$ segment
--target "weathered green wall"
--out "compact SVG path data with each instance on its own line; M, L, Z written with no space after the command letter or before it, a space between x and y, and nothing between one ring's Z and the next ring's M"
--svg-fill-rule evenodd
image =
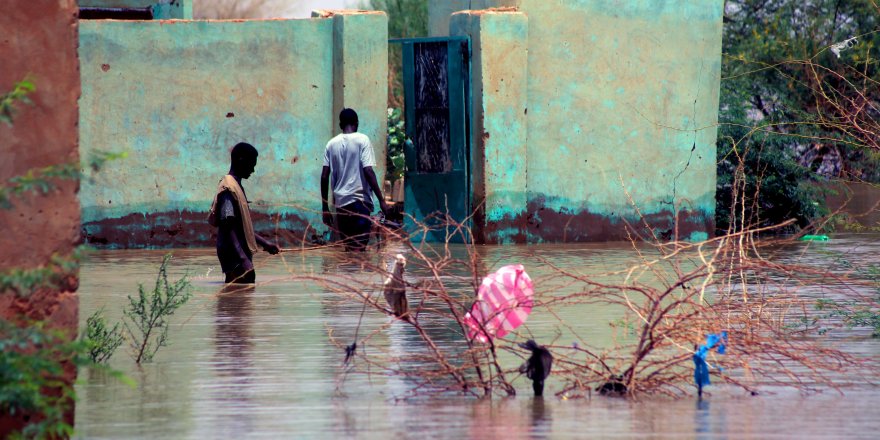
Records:
M479 242L504 243L525 241L525 213L528 200L526 196L527 178L528 139L526 110L527 98L528 19L525 14L513 12L490 12L479 11L470 13L455 13L450 20L450 35L470 35L472 47L472 82L474 101L473 133L474 137L471 153L471 171L473 199L484 202L475 207L474 220L475 239Z
M334 89L334 17L303 20L231 21L152 21L148 22L82 21L80 35L82 86L80 129L82 157L99 150L128 151L129 157L108 163L104 170L83 181L80 195L85 236L93 244L129 247L136 246L211 245L214 231L204 222L219 179L228 171L230 147L243 140L256 146L261 155L254 176L244 183L259 232L277 232L289 242L302 237L309 225L321 225L319 179L323 150L328 139L338 131L333 117L335 95L342 92ZM381 84L349 98L364 98L361 102L339 101L360 111L365 130L375 142L378 158L384 158L385 104L386 85ZM365 76L387 78L387 58L353 45L338 62L361 66ZM372 15L357 30L365 41L386 40L388 20L384 14Z
M83 7L124 8L143 8L148 7L152 8L155 19L192 19L192 0L78 0L78 6Z
M519 189L528 197L527 215L521 219L520 206L512 206L506 225L524 219L528 242L627 239L627 229L646 236L651 233L643 224L648 223L661 238L702 239L713 232L716 128L720 81L722 1L652 0L615 1L589 0L519 0L517 6L528 18L527 138L504 125L495 130L486 127L482 136L511 146L527 141L527 184ZM483 75L497 67L501 77L511 68L507 63L482 61ZM483 102L505 93L484 87ZM446 2L431 5L431 15L446 13ZM514 230L497 236L518 236ZM487 166L497 160L487 155Z
M367 135L372 141L377 163L380 183L384 178L387 125L387 93L380 93L388 88L388 67L380 61L388 59L387 16L381 12L359 11L341 11L322 12L333 17L334 23L333 57L334 61L333 79L334 97L332 113L327 116L331 117L333 129L338 129L338 114L344 107L353 107L358 113L360 125L358 131Z

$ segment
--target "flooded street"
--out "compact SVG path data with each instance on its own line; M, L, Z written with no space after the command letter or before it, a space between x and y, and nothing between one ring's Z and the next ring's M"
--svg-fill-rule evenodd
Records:
M285 254L283 258L260 254L256 259L258 285L251 291L220 295L222 276L213 249L175 250L170 273L175 277L187 272L194 286L194 297L172 317L169 346L160 349L154 361L137 368L123 345L109 363L138 383L134 388L101 371L81 371L77 387L76 428L79 438L555 438L659 437L664 438L871 438L880 427L880 390L877 377L857 378L864 385L845 389L843 395L831 390L808 396L786 389L764 389L755 397L714 379L707 398L698 403L695 397L676 400L651 398L634 401L593 395L591 399L561 399L554 396L561 386L551 374L543 400L531 397L530 384L523 376L514 381L518 397L480 401L469 397L443 396L406 399L412 385L404 378L381 374L350 374L341 382L343 351L328 340L328 331L348 344L358 325L362 304L343 298L325 283L290 280L291 274L355 280L379 292L382 276L342 261L339 251L326 249ZM102 307L111 323L120 319L129 294L137 294L137 282L151 287L164 250L95 251L80 270L80 328L90 314ZM524 264L539 294L552 275L542 260L590 275L622 270L636 262L636 253L626 242L591 245L479 247L478 252L488 271L510 263ZM797 243L777 250L779 259L822 267L841 254L852 261L880 263L880 235L837 235L825 243ZM364 349L371 353L416 351L424 349L410 328L368 308L362 319L360 333L378 332ZM617 336L608 323L621 317L618 309L580 306L558 311L561 317L580 338L600 347ZM880 339L871 339L869 329L856 329L849 332L832 331L828 337L837 347L875 359L880 355ZM559 337L564 343L571 336L558 328L559 321L535 308L526 325L539 342ZM446 330L450 324L423 318L438 343L457 344L462 335ZM836 286L806 286L805 294L823 294ZM470 288L465 280L449 280L465 293ZM396 251L391 244L382 259L388 262ZM420 276L417 269L407 272L409 282ZM461 246L452 251L464 259L467 250ZM372 251L369 258L378 265L380 256Z

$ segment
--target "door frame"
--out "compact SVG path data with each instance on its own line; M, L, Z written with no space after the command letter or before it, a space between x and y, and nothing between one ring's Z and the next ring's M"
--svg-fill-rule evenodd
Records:
M464 218L455 220L461 221L470 230L473 226L473 180L472 165L473 137L473 76L472 47L470 35L453 36L404 38L395 38L387 40L392 44L400 44L402 48L402 65L413 61L407 54L406 46L421 43L459 43L464 45L466 68L461 83L463 87L464 101L462 110L464 123L463 160L463 170L465 174L465 208ZM402 73L404 89L404 113L406 121L408 141L411 133L408 127L415 122L415 110L406 104L406 91L414 88L411 83L415 78L409 78ZM405 176L416 169L416 152L412 143L407 141L404 146L405 165L406 167ZM466 235L457 233L451 242L462 242L471 243L473 239L473 233ZM432 241L423 234L415 234L411 237L413 241ZM404 179L405 193L409 192L406 176ZM405 221L411 224L412 220L407 217Z

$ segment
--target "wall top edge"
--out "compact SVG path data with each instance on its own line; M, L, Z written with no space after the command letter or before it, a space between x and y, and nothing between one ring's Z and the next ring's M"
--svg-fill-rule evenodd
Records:
M455 12L451 15L474 15L503 14L518 14L525 15L516 7L498 7L496 8L491 8L475 10L463 10Z
M384 11L363 10L355 9L317 9L312 11L312 18L329 18L338 15L385 15Z
M256 22L283 22L306 21L320 21L328 17L294 18L286 18L281 17L277 18L266 18L244 19L165 19L143 20L123 20L111 19L89 20L81 20L80 25L87 23L103 23L107 22L118 23L150 23L169 24L192 23L200 23L204 22L217 23L233 23Z

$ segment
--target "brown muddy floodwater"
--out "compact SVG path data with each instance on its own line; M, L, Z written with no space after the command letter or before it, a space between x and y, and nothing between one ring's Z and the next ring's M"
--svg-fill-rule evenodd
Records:
M590 399L564 400L554 397L562 383L549 379L543 400L533 398L525 378L515 380L518 397L485 401L453 396L396 399L406 395L411 384L400 377L349 375L338 394L337 385L343 353L328 341L328 328L333 327L337 335L352 335L362 306L339 301L339 295L316 283L290 280L289 271L333 277L344 273L377 285L382 278L341 262L338 250L320 250L286 255L285 260L263 254L257 257L258 287L241 295L215 296L223 283L213 249L174 250L172 274L190 274L195 296L172 318L169 346L161 349L153 362L137 368L123 346L110 362L138 384L132 388L102 371L81 370L77 387L76 436L91 439L154 438L158 439L269 438L622 438L645 437L674 438L875 438L880 428L880 388L876 377L856 378L864 385L805 396L790 390L766 390L754 397L714 379L707 398L698 404L695 398L626 400L595 395ZM80 302L81 327L90 314L103 307L111 322L119 319L128 294L136 294L138 282L151 286L164 251L121 250L95 252L81 268ZM541 278L548 273L536 256L585 273L603 273L629 267L637 258L630 245L624 244L479 247L488 270L512 263L523 263L541 292ZM827 243L795 244L779 251L779 258L826 267L835 255L844 255L851 261L880 263L880 235L836 235ZM607 323L619 318L619 311L585 306L563 311L564 318L582 338L600 345L614 337ZM875 359L880 355L880 339L872 339L866 328L828 334L837 347ZM391 325L367 350L398 352L422 349L409 328L399 322ZM540 342L557 334L558 321L535 311L526 324ZM361 332L383 326L390 318L370 310L364 315ZM375 263L398 252L391 243L382 257L374 252L369 256ZM805 287L805 295L835 289L833 285Z

